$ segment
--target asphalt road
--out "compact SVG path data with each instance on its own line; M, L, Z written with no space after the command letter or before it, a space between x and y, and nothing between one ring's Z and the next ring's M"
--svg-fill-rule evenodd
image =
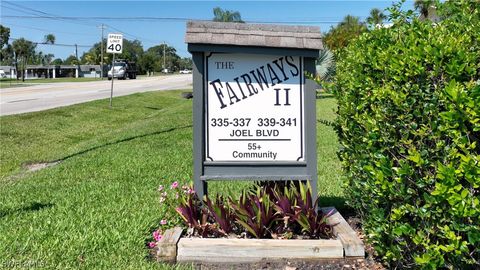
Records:
M0 115L7 115L38 111L80 103L100 99L110 98L111 81L105 80L101 81L85 82L45 83L29 86L0 89ZM138 78L134 80L114 80L114 97L143 92L163 90L187 89L191 88L192 74L180 75L176 75Z

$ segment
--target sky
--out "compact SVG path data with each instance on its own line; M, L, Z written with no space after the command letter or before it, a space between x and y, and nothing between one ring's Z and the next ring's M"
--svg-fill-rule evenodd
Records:
M372 8L378 8L382 10L392 5L392 1L276 1L120 1L34 1L0 0L0 24L10 28L10 38L25 38L34 42L42 42L46 34L55 34L57 46L38 44L37 49L45 54L52 53L55 57L64 59L76 53L74 43L78 45L78 56L89 50L91 46L101 40L101 25L105 24L104 34L105 38L110 33L123 33L124 37L130 40L139 39L145 50L150 47L164 43L174 47L179 55L183 57L190 57L184 40L187 20L211 20L213 16L213 8L218 7L228 10L239 11L243 20L249 23L268 23L296 25L308 25L319 26L322 32L326 32L348 14L360 17L364 21ZM404 4L404 8L412 8L414 1L408 1Z

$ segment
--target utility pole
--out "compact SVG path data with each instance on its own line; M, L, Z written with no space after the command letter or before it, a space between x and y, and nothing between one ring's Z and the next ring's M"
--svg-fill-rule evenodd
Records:
M75 52L77 63L77 70L76 77L79 77L80 69L80 64L78 56L78 46L79 45L75 44Z
M78 63L78 46L79 45L75 44L75 54L77 61L77 65Z
M100 63L101 69L101 78L103 81L103 68L104 70L103 65L104 67L103 62L103 52L104 50L103 45L104 35L104 31L105 27L103 23L102 23L100 27L101 27L101 65Z
M115 53L113 53L112 64L112 70L111 68L112 73L111 84L111 89L110 104L110 108L112 108L113 92L114 79L115 65L114 66L115 60Z

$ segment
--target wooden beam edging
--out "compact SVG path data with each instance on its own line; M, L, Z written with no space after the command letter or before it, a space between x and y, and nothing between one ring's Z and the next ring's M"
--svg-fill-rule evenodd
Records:
M157 261L169 263L176 263L177 257L177 244L182 234L183 229L179 227L175 227L165 231L161 240L157 244L156 253L156 257Z
M172 263L200 262L207 263L253 263L268 260L273 261L287 259L314 260L319 259L337 259L357 257L365 257L365 251L363 243L358 237L356 233L341 215L334 207L325 207L320 210L326 214L332 211L332 213L327 219L327 223L334 226L333 231L337 239L300 240L292 239L288 240L270 239L239 239L217 238L180 238L184 229L177 227L166 230L162 239L158 242L156 250L156 257L157 261Z
M182 238L178 243L178 253L177 262L228 263L253 263L267 260L271 261L287 259L300 259L304 260L327 259L339 259L343 258L343 247L340 240L289 240L267 239L238 239L216 238Z
M333 225L333 232L342 243L345 257L365 257L365 249L362 240L358 237L356 233L349 225L339 212L333 207L325 207L320 210L325 214L332 212L331 216L327 218L327 222L329 225Z

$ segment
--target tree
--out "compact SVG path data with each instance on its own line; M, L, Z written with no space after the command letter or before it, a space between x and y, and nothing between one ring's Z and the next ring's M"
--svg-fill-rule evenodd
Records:
M321 50L319 56L316 60L316 62L315 60L317 77L316 78L320 84L323 82L330 82L334 79L336 66L335 68L335 61L334 56L331 51L327 50Z
M35 52L36 44L23 38L22 38L15 40L12 44L13 51L15 52L15 58L17 73L17 80L18 78L18 65L19 61L20 61L22 68L22 81L26 80L25 79L25 72L26 66L30 57L34 56Z
M54 44L56 39L55 36L56 35L50 34L44 36L44 40L43 44Z
M0 25L0 49L3 49L4 46L8 44L8 41L10 37L10 28L6 27L5 27L2 25Z
M61 58L58 58L54 59L51 63L51 64L56 65L61 65L63 64L63 60Z
M143 47L140 41L136 40L131 41L124 38L123 43L123 50L122 54L116 55L116 59L124 59L137 62L141 56L144 52ZM94 44L92 48L87 52L84 53L81 57L81 63L88 64L101 64L101 43L99 42ZM112 63L113 54L103 53L104 57L103 62L106 63ZM103 48L106 48L106 44L107 42L105 38L103 41Z
M140 74L145 74L154 71L155 69L156 55L155 57L154 53L150 53L146 52L148 53L144 53L140 59L139 58L138 64L137 66Z
M62 64L67 65L77 65L79 64L79 60L73 55L71 55L65 59Z
M38 53L35 52L32 56L31 64L32 62L32 64L41 65L43 64L43 58L44 56L42 51L39 51Z
M370 11L370 15L367 19L367 23L374 27L377 27L378 25L382 25L384 20L387 18L382 12L380 9L376 8L375 8Z
M123 44L123 49L122 53L117 56L116 57L116 58L121 59L126 59L132 61L138 62L139 59L144 52L143 45L142 47L141 41L137 40L129 41L131 40L124 39Z
M179 68L180 70L187 69L191 70L193 65L192 58L188 57L184 57L184 58L179 59L178 64L179 64Z
M151 54L154 60L154 71L160 71L167 68L173 71L179 70L179 62L180 58L177 54L175 48L164 44L159 44L161 45L154 46L150 48L146 51L146 54ZM165 52L165 58L163 57Z
M14 61L14 56L13 49L11 45L12 44L6 44L6 46L4 48L0 49L0 62L2 65L6 65L11 66Z
M49 65L52 64L52 61L54 57L54 54L48 54L44 55L42 59L42 63L45 64Z
M11 46L8 42L10 37L10 28L0 25L0 62L4 65L11 65L13 61L13 51Z
M214 16L213 21L220 22L233 22L244 23L244 21L242 21L240 13L237 11L224 10L219 7L217 7L213 9Z
M348 45L350 41L367 31L367 27L366 27L365 23L361 22L359 18L351 15L347 15L336 27L332 27L328 33L324 36L324 41L328 48L333 51L340 49Z
M434 0L415 0L414 4L414 8L418 11L423 18L428 18L429 14L430 11L433 6L434 2Z

